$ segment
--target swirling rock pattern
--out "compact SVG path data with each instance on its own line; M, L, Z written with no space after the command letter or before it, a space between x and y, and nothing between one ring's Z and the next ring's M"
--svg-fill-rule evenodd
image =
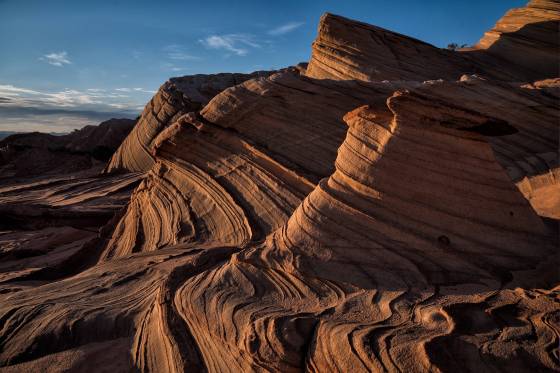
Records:
M462 326L458 319L465 316L463 307L478 309L483 315L487 305L478 297L494 295L510 279L512 271L530 268L555 252L543 224L494 158L491 148L478 134L472 134L468 129L497 125L491 118L448 104L434 104L430 98L417 93L397 92L387 100L388 110L361 107L346 116L350 129L339 151L334 174L321 182L305 199L283 227L267 238L265 243L234 255L226 264L188 280L174 297L177 308L193 332L206 364L210 371L243 371L263 368L278 371L300 370L323 371L333 369L344 371L387 369L394 370L444 368L450 365L446 358L433 360L433 346L445 339L447 348L457 341L454 334ZM548 344L554 343L554 329L544 323L542 333ZM488 369L501 363L490 351L488 361L474 366ZM552 297L541 300L549 313L556 308ZM541 363L550 368L554 367L554 356L549 354ZM453 293L445 306L440 305L442 293ZM480 341L466 343L477 352ZM491 324L493 318L480 322ZM418 321L410 317L417 313Z
M185 242L212 242L230 246L242 246L248 242L260 240L283 224L295 208L321 178L332 173L337 146L342 140L346 132L342 118L345 113L366 100L383 100L396 86L391 84L363 84L320 81L301 76L297 70L288 70L268 77L249 81L220 93L197 115L193 113L182 117L154 140L155 165L132 198L127 212L114 234L112 243L106 250L106 257L122 256L137 251L150 251L167 245Z
M0 362L1 371L140 371L144 372L339 371L444 372L559 371L560 295L557 230L549 223L557 211L558 80L545 69L535 67L539 81L530 80L527 66L512 66L483 46L464 51L443 51L416 40L329 14L322 18L309 65L303 65L206 89L200 88L214 77L197 76L164 83L106 169L106 175L29 181L0 188L1 208L11 214L0 240ZM554 21L557 1L540 2L544 17ZM73 213L84 219L75 227L62 218ZM105 225L85 219L95 212L108 221ZM543 33L536 33L526 42L536 44ZM56 216L54 227L45 223L49 216Z

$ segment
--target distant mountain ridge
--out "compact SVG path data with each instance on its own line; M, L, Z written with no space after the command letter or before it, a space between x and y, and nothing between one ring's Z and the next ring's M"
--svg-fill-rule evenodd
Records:
M0 140L1 140L7 137L15 134L30 133L32 132L26 132L8 131L0 131ZM68 132L48 132L48 134L56 136L60 136L68 134Z
M92 167L92 162L107 161L132 129L137 121L130 119L113 119L102 122L96 126L89 125L69 133L45 133L39 132L17 133L4 132L5 136L0 139L0 178L29 176L44 174L63 174L85 169Z

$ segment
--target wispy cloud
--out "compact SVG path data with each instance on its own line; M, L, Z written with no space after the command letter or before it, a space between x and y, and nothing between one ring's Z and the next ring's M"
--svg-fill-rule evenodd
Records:
M155 94L157 92L154 90L147 90L143 88L133 88L134 91L139 92Z
M0 84L0 108L41 108L51 110L57 108L62 108L70 110L77 110L81 109L107 111L115 108L131 110L136 110L137 107L144 104L146 100L146 93L151 95L155 93L154 91L139 87L127 88L118 88L112 91L99 88L91 88L83 90L69 89L69 88L56 92L44 92L15 86L8 84Z
M0 95L9 97L12 96L19 96L22 94L30 94L32 95L41 94L40 92L33 90L17 87L16 87L12 85L0 85Z
M128 106L124 104L120 104L116 103L114 104L109 104L109 106L119 109L126 109L127 107Z
M186 48L180 45L175 44L171 44L164 47L163 50L166 54L167 58L174 60L200 60L200 57L188 53Z
M285 34L291 32L304 25L304 22L290 22L272 29L267 32L269 35L276 36Z
M152 91L139 87L126 88L126 93L110 89L90 88L81 90L66 88L59 91L45 91L23 87L18 87L11 84L0 84L0 129L10 131L68 131L76 128L80 128L87 124L95 124L112 117L135 117L143 108L146 101L146 93L154 94Z
M136 92L149 93L153 94L157 91L150 90L147 90L143 88L139 87L132 88L124 87L122 88L118 88L114 89L115 91L122 92Z
M190 68L176 65L174 63L166 62L164 63L162 63L161 66L162 69L167 71L178 72L190 70Z
M55 52L44 55L41 57L39 59L48 63L54 66L62 67L64 65L71 64L71 62L68 57L68 55L66 51L62 51L57 53Z
M66 90L59 92L50 94L46 94L44 101L47 103L51 103L56 106L63 107L75 107L81 105L103 104L104 103L95 96L90 95L86 93L75 90L66 89Z
M210 49L218 49L224 50L239 56L244 56L248 54L250 48L260 48L260 45L255 40L253 36L248 34L228 34L224 35L212 35L198 41L206 47Z

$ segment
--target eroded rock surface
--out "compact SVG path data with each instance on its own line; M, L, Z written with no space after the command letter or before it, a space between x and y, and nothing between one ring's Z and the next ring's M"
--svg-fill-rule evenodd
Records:
M260 71L249 74L226 73L211 75L197 75L173 78L162 85L156 94L146 106L137 124L119 148L107 166L105 172L109 173L126 171L139 172L146 172L152 167L154 162L151 153L151 147L156 136L164 129L173 123L178 117L189 112L199 110L213 97L224 89L255 77L268 75L270 72Z
M560 332L560 289L557 230L552 223L558 211L558 77L540 65L509 64L507 54L493 53L491 45L458 52L442 50L402 35L329 14L322 18L309 65L231 80L232 75L190 77L166 82L146 108L139 122L107 166L107 174L22 182L0 189L0 204L9 217L0 235L0 368L6 371L85 370L102 365L112 371L279 371L342 371L441 372L551 371L560 369L557 349ZM527 24L558 19L557 1L535 1L513 14L530 14L516 19ZM529 46L553 41L538 31L524 41ZM87 219L93 214L109 221L102 227ZM63 218L74 215L83 219L73 225Z
M503 307L499 297L517 298L512 291L503 289L513 271L530 268L554 254L554 248L543 224L494 158L491 148L480 136L462 129L483 126L493 126L489 118L442 103L435 106L429 98L415 93L397 92L387 102L388 108L361 107L346 116L350 129L339 151L334 174L321 181L296 210L285 225L268 237L264 243L236 254L225 264L186 281L173 300L192 331L206 363L212 371L243 371L266 367L275 371L305 370L324 371L336 366L341 371L370 370L429 370L433 366L444 370L454 365L453 360L444 356L450 354L461 360L469 357L452 344L464 341L457 330L480 327L467 309L484 314L485 307ZM523 310L538 318L531 322L538 329L532 335L546 345L553 343L554 327L547 327L546 317L552 317L557 306L552 295L542 297L538 302L547 315L543 321L536 311ZM500 338L527 324L509 325L499 332L496 319L486 315L483 328L495 329L491 337L469 340L469 345L477 350L483 343L500 345ZM489 352L485 362L470 361L474 370L501 366L499 353ZM553 368L554 355L549 355L540 363ZM523 350L521 340L513 344ZM518 357L517 364L529 363ZM454 124L450 127L440 125L447 122Z

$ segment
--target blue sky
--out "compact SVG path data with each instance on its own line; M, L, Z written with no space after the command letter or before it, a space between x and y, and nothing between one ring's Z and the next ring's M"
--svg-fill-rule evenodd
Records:
M415 37L443 48L449 43L473 44L510 8L525 5L526 1L511 0L437 1L326 0L244 1L169 1L113 0L108 1L14 0L0 0L0 130L19 130L66 131L113 116L133 116L138 114L157 88L170 77L201 73L231 72L246 72L263 69L275 69L308 60L319 17L326 11L372 24Z

